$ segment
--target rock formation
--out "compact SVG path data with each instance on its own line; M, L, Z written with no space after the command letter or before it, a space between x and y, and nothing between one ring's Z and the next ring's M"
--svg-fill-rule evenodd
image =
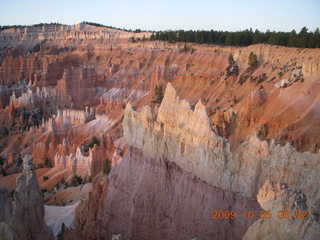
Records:
M275 240L279 239L304 239L308 240L315 239L320 239L320 231L319 216L312 207L308 207L305 195L299 190L288 189L285 184L274 183L266 182L258 193L257 199L264 210L269 211L272 216L270 219L260 219L251 226L250 226L243 239L244 240L259 239L264 240L271 239Z
M44 215L44 207L38 183L32 163L32 158L29 156L25 156L24 161L24 169L22 174L17 177L16 189L13 195L7 190L2 188L1 191L1 213L1 227L0 234L3 238L1 239L28 239L32 240L49 239L54 239L51 231L45 223L43 219Z
M123 123L125 141L130 146L121 159L117 153L110 176L110 182L103 187L99 184L95 185L91 197L80 205L82 210L78 212L78 223L77 228L81 235L90 239L109 238L113 235L120 234L126 239L190 239L194 237L198 239L241 239L246 228L251 224L251 219L246 218L231 220L222 219L215 221L208 221L208 212L215 210L257 211L261 210L253 200L256 192L267 180L271 181L280 179L290 187L299 188L306 195L305 204L319 210L319 154L303 153L298 152L288 144L284 146L271 142L264 141L255 136L242 143L237 152L231 152L230 143L213 132L205 108L199 100L193 111L188 102L179 98L170 82L167 87L163 101L157 114L147 105L139 112L134 111L129 103L126 108ZM99 199L99 204L94 206L94 212L98 212L98 216L92 218L100 224L94 226L86 220L85 213L93 209L90 198ZM313 230L310 236L315 236Z
M140 112L134 111L130 104L127 105L123 122L124 136L128 144L142 150L145 155L154 158L161 158L174 162L184 170L193 174L213 186L242 194L248 197L254 197L256 192L266 179L273 180L281 179L288 184L299 188L310 194L310 198L315 200L319 190L314 183L320 183L319 175L319 154L306 153L299 153L289 144L282 146L273 141L269 143L254 136L242 143L237 152L230 151L230 143L213 132L205 108L199 100L193 111L188 102L179 98L171 84L169 83L157 116L153 114L149 106L144 107Z
M111 239L112 235L122 234L123 239L190 239L194 237L201 239L241 239L245 229L253 222L249 219L225 220L210 220L210 211L217 210L226 210L232 208L236 210L247 209L260 209L254 201L244 198L234 193L210 186L193 175L182 170L175 164L163 159L152 159L143 155L141 150L131 147L125 154L122 160L117 162L113 167L109 177L110 181L102 181L95 183L88 199L80 204L77 214L77 229L83 239Z

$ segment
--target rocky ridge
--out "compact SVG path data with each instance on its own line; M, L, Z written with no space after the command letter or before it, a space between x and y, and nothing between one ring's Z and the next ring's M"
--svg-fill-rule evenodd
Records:
M123 122L124 136L128 144L142 150L145 155L153 158L166 159L175 163L184 170L193 174L213 186L242 194L248 197L254 197L257 191L264 183L266 179L273 181L280 179L290 186L298 188L307 193L309 200L313 199L312 206L319 208L320 206L315 206L320 193L317 187L320 182L319 173L319 154L313 154L308 152L298 153L288 142L284 147L272 141L261 140L255 135L247 141L243 142L237 152L231 152L229 141L220 137L212 131L211 124L203 105L200 100L193 110L188 102L179 98L171 84L169 83L157 115L153 113L150 107L146 106L139 112L134 111L130 104L127 105Z

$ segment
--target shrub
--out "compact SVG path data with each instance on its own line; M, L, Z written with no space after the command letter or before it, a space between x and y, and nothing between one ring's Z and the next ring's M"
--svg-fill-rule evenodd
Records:
M111 170L111 161L110 163L109 159L105 159L104 163L103 164L103 173L105 174L109 174Z
M164 95L163 92L163 88L160 84L159 88L158 86L156 86L155 91L156 97L156 101L157 103L161 103L163 99Z
M136 42L136 39L133 37L131 37L130 40L133 44L134 43Z
M5 161L5 160L1 155L0 157L0 165L3 165Z
M72 184L72 186L77 186L81 184L82 183L82 179L81 176L74 175L72 178L71 182Z
M233 75L237 76L239 73L239 69L238 65L235 64L235 61L232 54L230 54L228 58L228 65L226 69L227 73L226 72L227 77L231 75Z
M53 167L52 166L52 165L49 159L47 158L46 157L44 165L49 168Z
M95 136L93 136L91 142L88 146L91 148L93 148L95 144L99 146L100 146L100 140Z
M267 78L267 77L266 73L261 74L258 78L257 84L258 82L258 84L264 82Z

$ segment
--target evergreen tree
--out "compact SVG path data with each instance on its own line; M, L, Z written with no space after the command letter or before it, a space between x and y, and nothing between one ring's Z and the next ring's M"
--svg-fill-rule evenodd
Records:
M256 54L252 52L251 51L249 55L248 62L249 66L254 69L258 67L258 59Z
M320 32L319 28L317 28L314 33L314 47L316 48L320 48Z
M228 62L230 66L231 64L231 66L235 64L235 62L232 54L230 54L228 58Z
M270 44L294 47L320 47L319 38L319 28L314 32L308 32L308 29L304 26L298 34L294 30L291 32L271 32L268 30L265 32L261 32L258 30L252 31L252 29L248 30L234 32L222 31L183 31L185 30L158 32L151 35L149 39L152 40L157 40L175 42L173 41L193 42L201 44L203 43L210 44L232 45L237 46L247 46L253 44L266 43Z
M294 47L298 44L296 42L297 38L297 35L295 30L292 30L290 34L289 39L288 46L293 47Z
M308 40L308 29L305 27L303 27L299 33L299 36L297 46L300 47L307 47L308 43L307 44Z

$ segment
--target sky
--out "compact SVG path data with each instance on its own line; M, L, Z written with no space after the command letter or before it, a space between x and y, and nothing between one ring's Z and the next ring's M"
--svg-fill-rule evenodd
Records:
M320 0L201 0L158 0L156 1L148 0L50 0L0 0L0 25L27 25L31 24L57 22L65 24L75 24L85 21L100 23L105 25L129 29L158 30L177 30L181 29L188 30L219 30L234 31L248 29L258 29L265 32L268 29L272 31L290 31L294 29L298 31L305 26L310 30L313 31L320 26Z

